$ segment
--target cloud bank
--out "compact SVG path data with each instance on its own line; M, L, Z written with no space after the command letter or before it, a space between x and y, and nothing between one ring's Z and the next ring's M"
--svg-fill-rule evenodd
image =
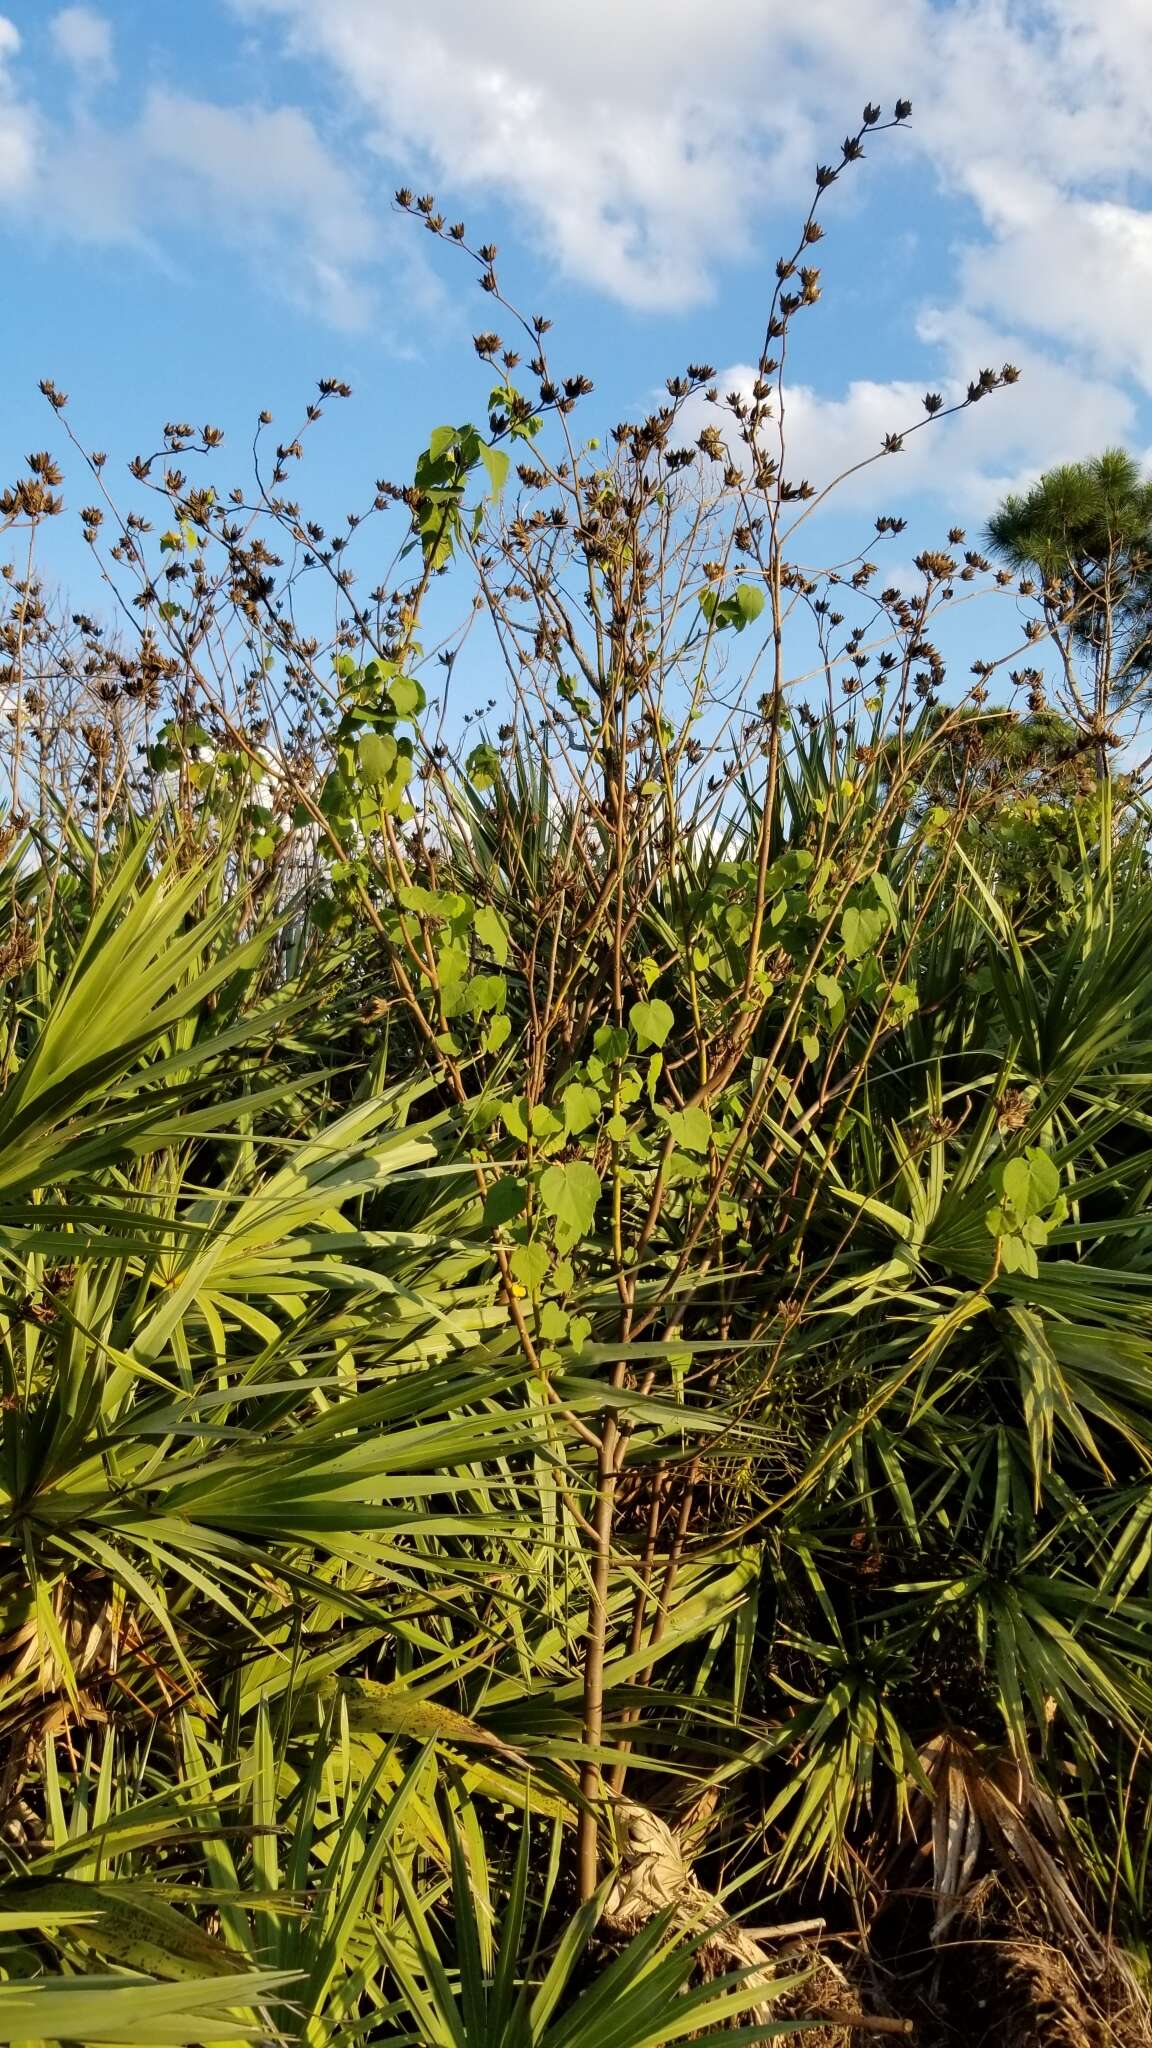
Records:
M761 226L767 208L805 198L815 163L867 99L912 98L915 121L898 151L955 204L952 297L918 309L919 337L935 351L942 389L986 360L1020 359L1028 374L1010 403L965 416L961 431L923 437L903 460L904 486L930 491L943 468L977 501L1050 460L1137 432L1137 403L1152 390L1152 189L1146 176L1146 80L1152 73L1152 7L1139 0L854 0L708 0L586 0L578 10L539 0L505 0L498 14L465 0L416 9L398 0L228 0L239 27L257 39L253 74L278 80L279 101L236 105L164 91L101 93L117 67L110 22L93 5L68 5L49 17L34 50L0 14L0 194L9 220L99 243L129 242L179 262L183 231L207 232L248 259L270 286L337 326L369 325L397 251L386 203L393 183L431 183L451 205L499 201L544 259L593 292L659 315L708 299L725 266L764 261ZM794 429L817 453L868 444L900 419L911 392L857 381L833 397L794 392ZM38 72L43 54L85 87L64 109Z

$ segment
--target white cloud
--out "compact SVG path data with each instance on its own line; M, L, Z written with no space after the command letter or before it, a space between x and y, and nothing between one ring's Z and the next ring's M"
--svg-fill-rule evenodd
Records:
M975 308L1005 305L1007 318L1089 353L1105 372L1132 374L1152 388L1152 220L1139 179L1147 156L1147 81L1152 72L1152 5L1142 0L834 0L626 0L585 0L581 8L541 7L538 0L504 0L498 21L474 0L438 0L434 10L401 0L231 0L242 17L281 24L299 55L325 60L367 120L375 146L408 182L417 176L513 204L569 273L638 306L680 307L706 295L719 263L753 251L768 197L797 197L818 153L826 155L865 99L908 94L916 107L909 142L945 186L972 203L981 233L963 257L962 282Z
M33 109L20 97L12 71L12 63L19 55L21 44L19 32L8 17L0 14L0 198L12 198L27 190L32 181L36 159L36 119Z
M1107 379L1082 376L1014 336L954 310L927 312L919 323L923 339L938 346L943 370L937 384L947 406L960 400L979 368L1014 361L1023 373L1019 383L994 392L956 416L926 423L922 383L853 379L841 396L829 396L799 382L785 394L783 469L789 481L808 480L820 493L841 477L818 520L830 513L909 514L920 500L977 531L1006 492L1022 487L1044 468L1115 443L1132 445L1138 437L1137 407L1131 393ZM685 439L707 421L718 425L737 460L743 452L731 416L701 400L692 402L685 421ZM750 364L735 364L717 374L719 392L750 394L756 371ZM890 433L908 434L900 453L882 454L883 439ZM777 427L763 429L763 445L768 453L778 453ZM798 550L807 559L807 541Z
M1152 389L1152 186L1140 180L1146 153L1146 78L1152 74L1152 0L818 0L585 0L580 9L505 0L497 16L474 0L229 0L237 16L298 55L311 114L291 106L231 106L155 90L138 110L96 123L87 109L38 111L14 87L17 32L0 14L0 195L24 200L24 216L91 239L168 247L167 229L197 228L254 257L266 279L340 325L370 318L373 272L397 245L375 198L389 183L443 184L446 204L505 204L567 274L635 306L667 310L707 297L724 262L765 259L763 219L770 206L795 204L865 99L913 98L913 127L869 153L928 174L961 202L954 317L921 328L939 352L938 382L966 372L944 329L958 320L1012 330L1029 377L1017 392L910 446L903 473L930 482L948 450L986 446L981 473L1021 471L1064 439L1070 417L1081 421L1085 441L1132 426L1123 380ZM56 52L89 78L112 64L110 24L93 6L67 5L47 23ZM872 430L889 388L855 382L837 402L844 431ZM325 79L338 90L339 144L327 142L316 94ZM832 423L827 401L798 392L794 417ZM421 274L410 235L401 234L398 260ZM1072 354L1086 366L1081 379L1060 366Z
M771 169L793 176L815 151L816 125L800 91L798 61L783 51L771 92L762 91L762 65L795 9L776 0L715 0L703 22L698 0L585 0L581 9L541 9L534 0L505 0L497 36L490 12L466 0L442 0L434 11L374 0L233 0L245 16L272 15L288 20L296 50L325 57L367 115L375 146L408 178L421 163L457 191L471 189L514 202L570 273L635 304L670 308L706 295L717 259L749 252ZM885 0L894 17L914 0ZM766 43L757 23L763 13L772 31ZM829 16L830 0L814 1Z
M266 245L273 256L294 240L308 269L335 273L373 257L378 247L377 229L354 181L329 154L308 117L295 108L225 107L172 92L152 92L127 146L134 163L149 170L162 184L164 211L174 204L178 213L212 220L214 229L241 246Z
M53 44L58 56L74 70L85 84L99 84L109 81L114 75L112 27L105 17L86 5L70 5L53 16L50 27Z
M12 20L0 13L0 199L5 205L5 226L99 244L134 246L162 267L171 269L174 253L197 237L236 251L256 266L262 283L335 328L361 328L379 317L373 278L389 242L355 174L345 168L308 115L296 106L228 105L155 88L129 113L121 103L98 119L84 94L63 105L58 94L33 97L26 81L30 54ZM85 86L108 79L114 65L108 19L91 7L73 4L55 12L46 24L51 48ZM431 296L420 260L406 235L394 263L413 300Z
M1110 373L1130 376L1152 391L1152 212L1114 200L1077 198L1044 184L1024 185L1008 199L998 193L987 209L995 237L964 252L959 285L966 303L1021 323L1036 333L1060 337L1066 348L1087 355Z
M381 234L355 180L337 163L306 114L293 107L224 106L172 91L153 90L134 120L118 127L82 116L53 130L36 177L27 179L21 191L26 218L51 223L51 231L95 243L135 245L168 263L176 229L198 232L256 262L264 283L335 327L363 327L373 310L370 268L381 253Z

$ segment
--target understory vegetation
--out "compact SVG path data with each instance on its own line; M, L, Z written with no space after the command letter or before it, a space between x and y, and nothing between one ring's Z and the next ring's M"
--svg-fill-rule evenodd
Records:
M490 327L477 336L480 424L438 425L410 480L377 479L362 508L326 528L296 498L305 433L349 392L326 378L296 438L262 426L253 476L232 488L216 428L169 423L159 453L134 462L131 510L48 381L52 440L0 498L7 562L0 632L10 789L0 850L0 1857L0 2041L590 2048L762 2040L806 2022L811 2041L1146 2042L1152 1527L1152 891L1138 730L1148 675L1149 512L1138 473L1111 455L1008 503L987 540L952 529L904 565L898 515L881 512L852 556L816 566L836 480L795 473L784 367L820 297L820 209L887 118L872 107L829 167L775 284L749 385L724 395L704 362L674 374L659 407L600 442L577 426L592 384L553 357L548 321L506 303L493 252L406 191L397 202L477 274ZM68 492L92 551L90 612L56 603L43 562ZM1012 364L898 422L873 461L886 489L906 439L977 403L1011 405ZM954 683L941 644L974 592L996 646Z

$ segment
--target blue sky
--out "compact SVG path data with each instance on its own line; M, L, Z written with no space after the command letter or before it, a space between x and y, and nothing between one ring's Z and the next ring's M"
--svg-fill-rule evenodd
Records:
M594 377L597 394L581 415L590 433L647 404L668 373L703 357L734 383L757 350L772 266L805 208L814 162L833 153L867 99L914 101L910 131L879 138L827 207L823 306L806 322L791 403L793 465L819 483L916 415L924 388L953 392L985 362L1018 361L1023 380L852 486L828 544L866 538L877 510L905 513L904 554L958 518L975 529L1002 493L1051 463L1121 440L1142 455L1152 439L1152 192L1143 178L1152 23L1149 0L692 0L501 0L200 0L195 9L146 0L54 7L51 0L0 0L0 211L6 291L0 327L0 473L59 436L35 387L46 374L70 392L74 427L115 462L154 446L166 419L212 420L241 446L261 405L293 428L318 376L346 376L357 395L326 422L308 464L308 502L331 514L360 501L375 474L403 477L433 424L479 413L486 387L468 339L489 311L466 270L391 207L396 184L436 190L448 214L500 245L502 280L514 298L555 318L554 361ZM70 586L91 573L61 522L54 567Z

